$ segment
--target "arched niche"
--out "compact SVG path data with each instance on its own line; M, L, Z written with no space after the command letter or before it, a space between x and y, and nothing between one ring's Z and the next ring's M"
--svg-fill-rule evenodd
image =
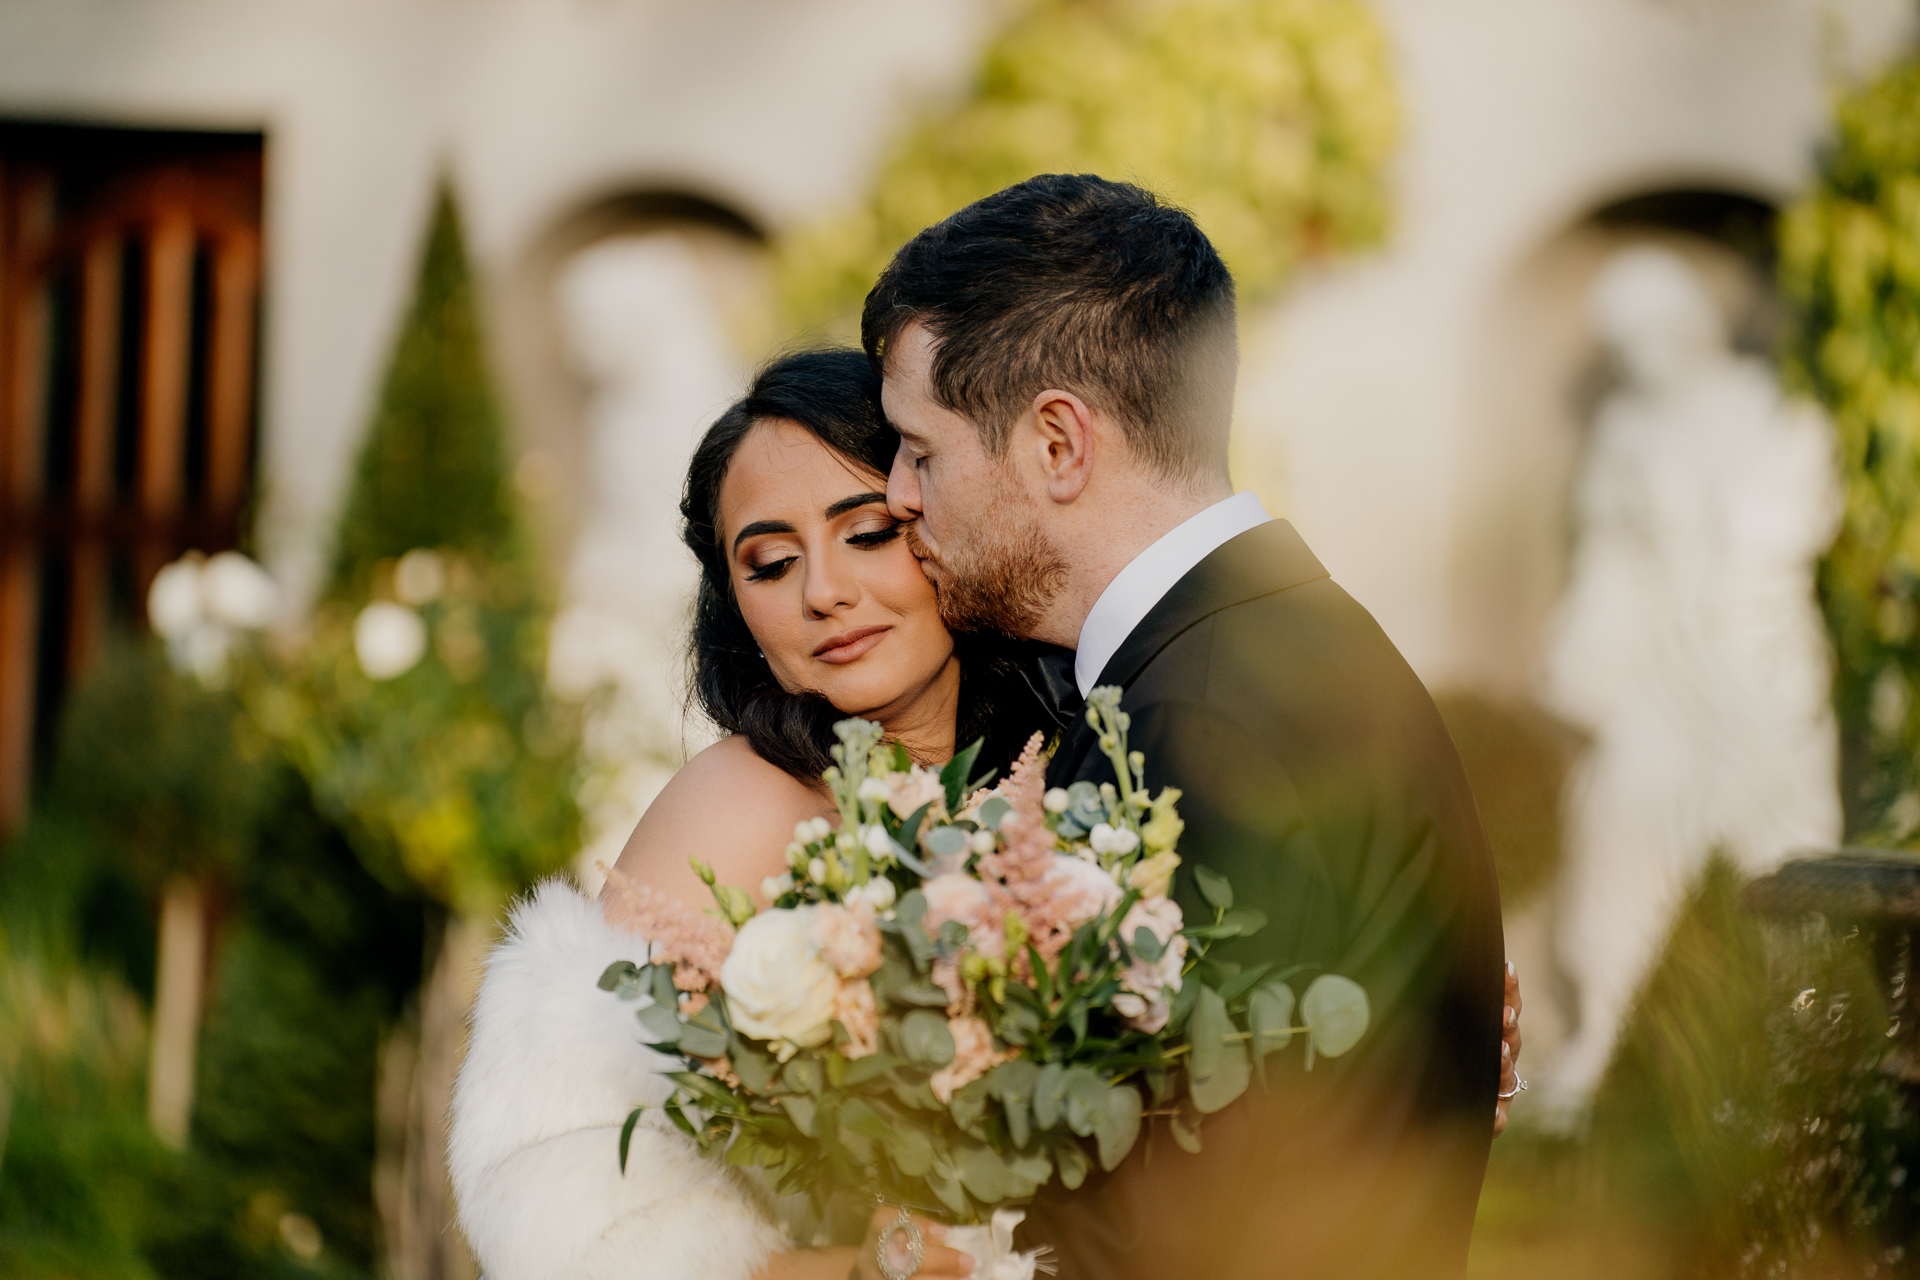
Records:
M1587 299L1594 274L1611 253L1635 241L1664 243L1684 254L1710 282L1739 348L1758 354L1772 349L1781 319L1772 284L1775 208L1756 193L1718 188L1672 187L1625 193L1582 216L1521 256L1488 301L1470 359L1460 461L1461 487L1450 583L1453 668L1461 685L1501 699L1524 700L1536 681L1548 622L1562 588L1570 539L1566 506L1592 411L1614 378L1587 324Z
M498 323L519 425L516 482L541 534L559 599L550 641L550 677L563 693L591 698L587 726L586 846L576 867L590 889L598 886L597 864L613 862L636 820L686 753L705 743L705 726L684 718L684 631L697 569L679 540L678 500L688 458L702 432L736 395L772 343L774 320L763 232L750 218L724 205L682 191L636 191L599 198L561 218L513 264L497 293Z

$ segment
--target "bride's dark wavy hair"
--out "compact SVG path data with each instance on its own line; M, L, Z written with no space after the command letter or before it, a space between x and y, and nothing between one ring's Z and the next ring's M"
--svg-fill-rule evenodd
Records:
M701 565L690 636L690 698L722 731L742 735L760 756L803 782L814 783L831 762L832 725L846 716L817 693L786 691L775 679L739 609L717 523L720 489L740 444L762 421L785 420L800 425L841 457L885 476L899 441L882 414L879 376L863 352L847 348L791 353L761 368L745 395L713 422L692 455L681 502L682 539ZM996 633L955 633L954 640L962 674L955 742L960 747L984 737L980 765L1005 769L1031 733L1049 722L1020 673L1035 647Z

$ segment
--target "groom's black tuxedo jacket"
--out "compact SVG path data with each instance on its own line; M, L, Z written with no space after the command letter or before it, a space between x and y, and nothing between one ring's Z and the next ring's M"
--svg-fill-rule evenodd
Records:
M1190 920L1210 917L1190 874L1196 861L1228 876L1238 902L1264 910L1271 923L1255 936L1221 941L1212 956L1242 964L1313 962L1359 981L1369 992L1374 1022L1357 1049L1305 1071L1301 1041L1269 1059L1269 1083L1204 1121L1202 1153L1187 1155L1157 1120L1121 1167L1072 1193L1049 1187L1035 1204L1021 1243L1053 1246L1063 1280L1284 1277L1294 1280L1400 1280L1461 1274L1491 1136L1499 1059L1503 945L1495 876L1474 802L1453 745L1424 687L1368 613L1336 585L1290 525L1278 520L1234 537L1191 571L1156 605L1109 662L1098 683L1122 685L1133 747L1145 753L1149 788L1180 787L1184 831L1175 894ZM1050 768L1050 784L1113 777L1090 728L1068 727Z

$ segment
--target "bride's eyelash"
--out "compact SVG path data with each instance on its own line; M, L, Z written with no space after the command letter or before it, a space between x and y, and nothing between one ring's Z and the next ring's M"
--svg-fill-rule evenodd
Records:
M798 557L786 557L755 568L747 576L748 582L757 582L779 580Z
M850 535L846 540L849 544L863 548L870 548L883 545L899 537L901 533L901 526L896 524L888 528Z

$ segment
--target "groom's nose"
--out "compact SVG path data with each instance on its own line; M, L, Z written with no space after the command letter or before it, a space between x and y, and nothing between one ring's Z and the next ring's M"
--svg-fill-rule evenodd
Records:
M921 495L917 472L904 442L898 448L888 477L886 493L889 512L897 520L906 521L917 520L921 515Z

